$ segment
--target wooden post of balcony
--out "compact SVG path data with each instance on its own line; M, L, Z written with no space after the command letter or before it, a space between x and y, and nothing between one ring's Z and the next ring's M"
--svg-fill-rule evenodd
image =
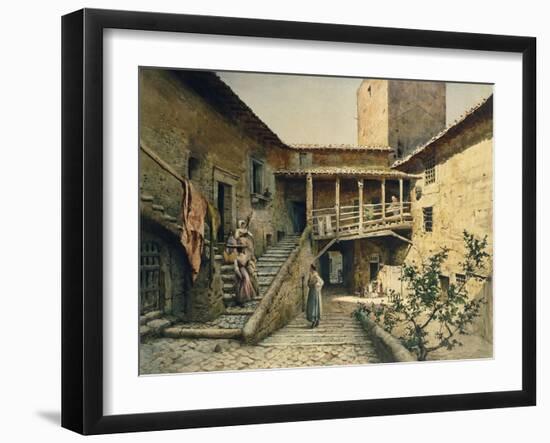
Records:
M359 233L362 233L364 228L363 223L364 212L363 203L363 195L364 181L365 180L361 179L357 181L358 185L358 194L359 198L358 202L359 210Z
M399 180L400 205L400 216L401 222L403 219L403 180L401 177Z
M313 222L313 191L312 176L309 172L306 176L306 217L308 226L312 226Z
M386 210L385 201L385 178L383 178L381 182L381 195L382 213L382 220L385 220L385 208Z
M336 238L340 237L339 236L340 220L340 178L336 176L335 187L335 202L336 224Z

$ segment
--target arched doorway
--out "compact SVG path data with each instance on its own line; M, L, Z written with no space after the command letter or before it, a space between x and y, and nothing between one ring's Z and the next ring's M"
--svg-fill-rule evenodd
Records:
M349 289L353 288L353 241L341 241L332 245L319 259L320 274L327 286L340 286ZM319 250L324 246L320 243Z

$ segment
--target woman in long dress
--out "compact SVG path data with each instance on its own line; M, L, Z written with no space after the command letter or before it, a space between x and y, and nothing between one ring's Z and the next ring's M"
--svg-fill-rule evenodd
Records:
M321 290L324 284L324 282L318 273L314 264L311 264L308 282L308 289L309 287L306 309L306 319L311 322L311 327L314 328L318 326L320 321L322 309Z
M251 277L249 268L251 260L246 248L241 245L237 246L239 252L234 262L234 266L236 278L236 300L237 304L242 306L248 301L252 300L256 295L256 290Z

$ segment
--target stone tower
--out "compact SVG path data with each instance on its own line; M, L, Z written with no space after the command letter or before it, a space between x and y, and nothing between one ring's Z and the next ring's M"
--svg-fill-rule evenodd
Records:
M398 157L406 155L417 146L425 142L444 128L446 124L446 86L444 82L434 82L394 80L364 79L357 92L358 132L358 144L363 145L377 145L390 146L394 148Z

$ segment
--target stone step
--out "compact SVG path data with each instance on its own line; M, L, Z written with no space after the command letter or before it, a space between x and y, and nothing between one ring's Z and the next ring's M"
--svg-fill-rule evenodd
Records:
M282 259L277 257L265 257L267 258L262 257L257 261L257 265L262 265L266 264L271 265L278 265L280 266L285 263L286 259Z
M278 271L279 270L273 270L269 271L261 269L263 270L257 270L257 274L259 278L264 277L273 277L277 275Z
M354 328L361 328L361 325L357 323L357 324L349 322L341 322L326 320L321 317L320 326L332 329L353 327ZM290 327L298 329L302 328L306 328L310 326L310 322L304 320L303 322L297 323L292 323L286 326L290 328Z
M277 271L281 268L282 264L270 262L257 262L256 267L259 268L270 268L273 270Z
M322 319L318 327L313 329L316 331L322 333L327 332L331 333L336 331L357 332L363 333L364 329L359 325L358 326L354 325L339 326L325 325ZM308 324L300 325L288 325L283 329L274 333L276 334L289 333L293 334L301 332L299 331L311 331L310 324L308 321ZM303 332L308 333L310 332Z
M268 347L284 347L309 346L335 346L352 345L369 346L372 350L372 355L376 356L375 350L364 341L358 340L353 341L347 340L341 340L337 341L314 342L310 341L276 342L268 342L264 341L257 344L257 346Z
M361 331L345 331L345 330L338 332L320 331L316 328L312 329L310 328L311 333L304 333L300 332L292 333L276 333L267 339L265 340L294 340L298 339L303 340L327 340L335 338L364 339L368 339L365 333Z
M224 274L221 274L221 277L224 282L234 282L235 280L235 274L233 273L228 273Z
M259 260L262 260L266 258L275 258L285 260L287 259L289 255L285 253L267 253L263 255L262 255Z
M251 315L255 312L255 308L246 308L234 306L235 307L228 307L225 312L228 314L235 315Z
M298 342L302 343L307 342L316 342L314 343L323 342L351 342L366 343L369 341L368 337L361 335L351 335L347 334L333 335L328 335L321 334L314 336L303 336L299 335L295 336L275 336L269 337L264 340L265 343L291 343Z
M162 217L163 219L173 223L177 221L177 218L165 213L164 213Z
M324 342L337 342L341 343L345 342L350 343L368 343L368 337L362 335L360 336L351 336L346 334L334 335L323 335L319 334L321 335L308 337L309 336L288 336L282 337L272 336L267 338L262 342L267 343L293 343L298 342L302 343L309 342L315 343Z
M143 325L152 320L154 320L160 318L162 314L161 311L152 311L140 316L140 324Z

